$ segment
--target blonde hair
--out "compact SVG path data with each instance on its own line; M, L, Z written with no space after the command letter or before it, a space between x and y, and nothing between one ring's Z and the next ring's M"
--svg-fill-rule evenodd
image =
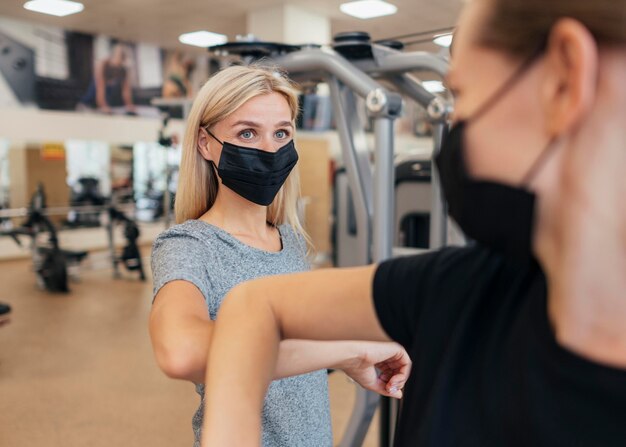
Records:
M209 128L226 118L252 98L275 92L281 94L286 100L291 111L291 121L295 123L298 112L298 90L290 80L274 69L254 66L233 66L223 69L208 80L197 94L187 120L185 134L183 140L183 152L179 175L179 180L175 202L175 213L177 223L199 218L213 206L217 195L219 184L215 171L210 162L203 158L198 149L198 132L201 127ZM271 204L267 207L267 221L273 225L288 224L310 244L310 240L300 222L297 210L297 202L300 195L300 181L298 169L296 165Z

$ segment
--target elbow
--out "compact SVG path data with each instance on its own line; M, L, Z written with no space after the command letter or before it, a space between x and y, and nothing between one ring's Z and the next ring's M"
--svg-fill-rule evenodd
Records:
M182 380L197 381L202 374L204 368L200 366L201 361L195 353L187 349L179 347L162 347L155 350L156 361L159 367L169 378ZM206 357L203 362L206 363Z
M178 320L170 321L159 312L153 312L150 317L149 330L155 360L158 367L170 378L190 381L197 383L203 382L207 363L209 343L211 336L210 325L205 321L198 323L193 318L179 321Z

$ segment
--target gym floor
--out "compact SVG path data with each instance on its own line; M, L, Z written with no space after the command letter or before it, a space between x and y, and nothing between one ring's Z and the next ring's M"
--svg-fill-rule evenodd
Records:
M52 295L38 290L28 261L0 262L0 300L13 306L11 322L0 329L0 446L23 447L41 445L51 447L150 446L155 447L192 446L191 418L199 401L192 384L169 379L162 374L154 362L147 327L151 298L151 279L143 283L134 279L112 280L110 270L82 271L80 282L71 284L72 293L68 295ZM354 399L354 387L341 372L330 375L331 404L335 442L339 441L349 417ZM377 443L377 428L374 422L363 445L374 447ZM149 256L149 248L144 248L144 256Z

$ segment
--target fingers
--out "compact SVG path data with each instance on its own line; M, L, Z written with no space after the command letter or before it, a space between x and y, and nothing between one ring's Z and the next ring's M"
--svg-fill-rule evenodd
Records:
M398 399L402 398L402 390L405 383L403 380L399 380L395 375L386 376L386 375L378 376L374 373L373 377L359 377L359 380L356 380L362 387L381 395Z
M376 382L364 387L364 388L383 396L400 399L402 396L402 389L394 387L391 383L386 383L378 379Z
M384 387L385 392L379 394L383 394L394 398L401 399L403 394L402 391L406 383L407 377L402 374L394 374L393 371L382 371L378 378L379 379L378 383Z
M404 385L404 383L390 381L390 382L386 383L384 387L384 392L379 394L385 395L392 398L401 399L403 395L402 389Z
M383 378L384 377L386 381L390 380L392 376L396 375L398 380L405 382L408 378L410 374L412 364L408 355L407 355L397 360L390 360L379 363L375 365L379 372L379 377Z
M375 366L379 372L379 378L389 382L395 375L396 380L405 382L409 378L411 368L411 364L402 365L398 367L394 367L387 364L380 364Z
M398 399L402 399L403 395L403 392L401 387L399 388L390 384L389 383L386 390L388 396L394 398Z
M375 344L368 344L364 350L364 356L362 360L361 367L370 368L374 376L364 377L362 373L357 374L358 378L354 377L361 386L384 396L401 399L403 395L402 390L409 376L411 368L411 362L410 358L404 349L399 345L395 343L377 343Z

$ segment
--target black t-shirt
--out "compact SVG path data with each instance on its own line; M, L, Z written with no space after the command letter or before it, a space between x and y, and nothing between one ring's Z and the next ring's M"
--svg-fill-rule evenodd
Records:
M476 246L468 248L449 248L424 255L391 260L381 264L374 278L374 301L379 320L389 336L404 346L414 362L411 377L406 386L395 443L397 447L533 446L601 447L608 446L626 446L626 371L597 364L576 355L557 344L548 320L545 277L536 263L518 264L484 248Z

